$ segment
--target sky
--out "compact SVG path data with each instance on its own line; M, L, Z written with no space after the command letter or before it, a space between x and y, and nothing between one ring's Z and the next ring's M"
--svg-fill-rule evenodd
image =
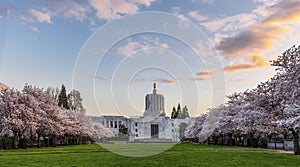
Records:
M255 88L258 83L263 82L275 74L275 68L270 66L269 61L274 59L293 45L299 45L300 25L300 0L203 0L88 0L84 1L74 0L46 0L34 1L2 0L0 4L0 82L20 90L27 83L46 89L48 87L61 87L62 84L66 85L68 91L75 88L81 92L88 115L111 115L138 116L143 114L145 94L152 92L152 83L157 82L157 91L165 97L165 112L169 117L173 107L179 103L183 106L187 105L191 116L198 116L206 112L208 108L215 107L227 101L225 96L233 93Z

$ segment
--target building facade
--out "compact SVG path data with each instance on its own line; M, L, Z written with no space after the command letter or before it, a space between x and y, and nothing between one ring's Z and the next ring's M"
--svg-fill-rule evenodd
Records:
M120 125L125 125L128 129L129 141L134 142L180 142L180 124L184 123L189 127L195 120L195 118L188 117L184 119L171 119L168 117L166 117L165 110L165 100L163 95L157 93L156 87L156 83L154 83L153 88L153 93L145 95L145 110L142 116L126 118L122 116L109 116L91 117L92 121L99 123L108 128L117 136L119 132Z

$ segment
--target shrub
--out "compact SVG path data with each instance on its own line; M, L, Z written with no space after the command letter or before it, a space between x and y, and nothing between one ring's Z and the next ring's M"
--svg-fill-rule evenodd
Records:
M13 141L12 137L7 136L9 135L4 135L2 139L3 144L3 148L6 150L8 150L12 149Z
M26 147L26 142L24 138L21 138L20 141L20 148L25 149Z
M261 137L260 139L259 137L258 146L261 148L267 148L267 143L268 145L269 139L266 137Z

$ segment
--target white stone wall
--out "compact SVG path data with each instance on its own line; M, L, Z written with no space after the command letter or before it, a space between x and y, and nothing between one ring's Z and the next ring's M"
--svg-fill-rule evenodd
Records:
M129 126L130 120L122 116L98 116L100 117L94 116L92 116L90 117L93 122L101 124L105 127L108 128L116 135L119 133L119 126L123 124L124 125L128 128Z

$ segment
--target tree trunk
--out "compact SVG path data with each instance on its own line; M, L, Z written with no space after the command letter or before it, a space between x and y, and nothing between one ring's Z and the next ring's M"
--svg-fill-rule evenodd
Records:
M22 140L24 140L23 137L19 131L18 140L19 138L18 147L19 148L20 148L24 149L25 147L25 143L22 142L26 142Z
M50 137L48 136L43 136L44 140L44 143L46 147L49 147L50 145Z
M66 145L69 145L69 139L68 135L65 135L66 141Z
M37 140L37 146L38 148L42 146L41 145L40 138L41 136L38 132L37 135L38 133Z
M30 146L32 149L33 145L33 139L34 139L33 135L32 128L30 128Z
M248 136L244 135L243 138L243 146L246 147L248 146Z
M16 149L18 148L18 133L17 132L13 132L14 135L13 140L13 148Z
M292 130L293 135L293 139L294 149L294 154L296 155L300 155L299 140L299 134L297 132L293 131Z
M52 146L55 147L56 147L56 135L52 135Z
M79 143L79 135L75 135L75 144L78 145Z

